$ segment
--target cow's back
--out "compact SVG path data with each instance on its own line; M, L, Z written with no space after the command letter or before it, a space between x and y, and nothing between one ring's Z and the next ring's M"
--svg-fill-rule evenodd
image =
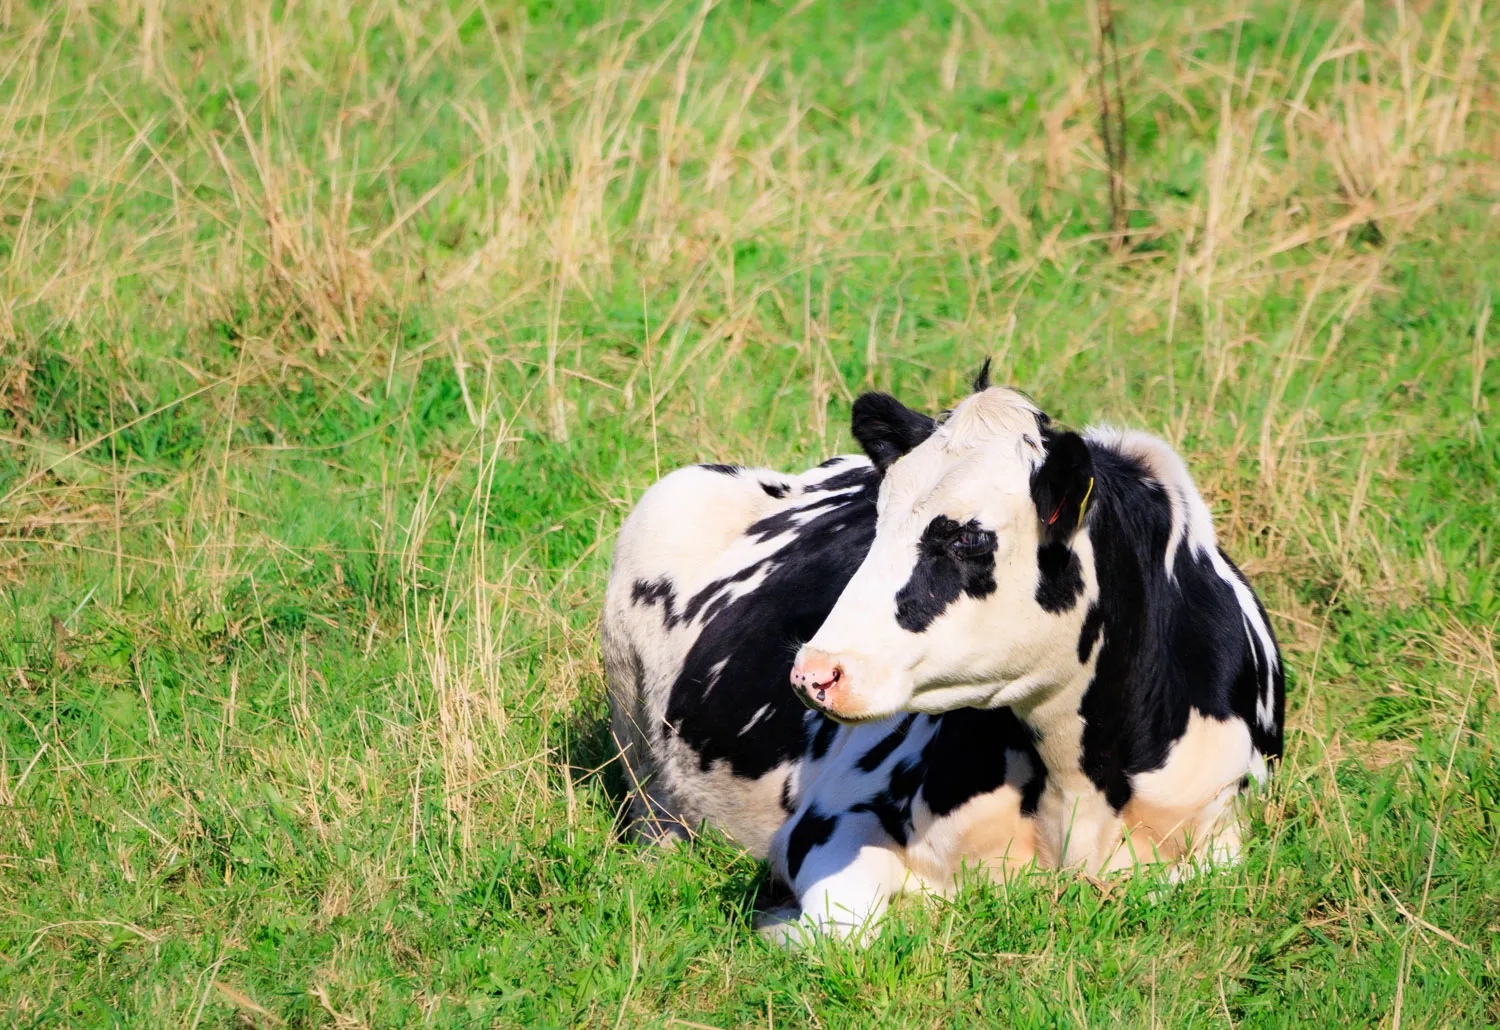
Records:
M613 727L630 779L632 828L643 837L667 841L706 822L729 834L757 855L764 855L771 836L793 808L802 756L833 728L802 707L786 683L795 648L817 629L868 550L874 532L876 477L865 458L834 459L799 476L728 466L693 466L671 473L647 491L619 531L601 628Z

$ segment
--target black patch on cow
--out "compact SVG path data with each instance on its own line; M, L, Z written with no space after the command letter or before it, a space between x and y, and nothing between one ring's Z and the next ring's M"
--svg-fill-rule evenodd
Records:
M995 536L973 520L963 525L941 514L934 518L924 530L918 545L918 557L910 579L896 594L896 618L898 625L911 632L922 632L962 595L981 598L995 592L994 565Z
M632 584L631 599L634 604L647 606L662 605L664 625L669 629L675 627L681 619L676 612L676 598L674 586L667 577L663 576L653 580L637 580Z
M730 588L759 574L764 567L774 564L776 555L745 566L731 574L712 581L689 599L687 604L678 612L674 587L665 576L652 581L638 580L632 586L632 599L634 603L648 605L661 603L665 628L671 629L702 616L705 621L712 619L731 601Z
M1081 562L1075 552L1064 543L1047 543L1038 547L1037 558L1039 576L1035 592L1035 601L1047 612L1057 614L1072 609L1084 590Z
M1247 649L1254 664L1242 664L1232 692L1231 708L1249 723L1253 747L1268 757L1279 756L1283 747L1282 731L1285 697L1284 671L1279 658L1279 649L1276 655L1265 655L1259 637L1246 623ZM1274 660L1276 665L1272 671L1272 730L1262 728L1255 714L1257 705L1265 690L1267 667ZM1259 598L1252 590L1257 612L1271 637L1273 648L1276 642L1269 617ZM1233 575L1248 587L1248 583L1243 574L1221 549L1219 554Z
M906 846L910 836L912 804L923 779L923 764L919 758L908 758L895 766L885 787L869 799L851 806L850 812L867 812L875 816L888 836L899 846Z
M917 793L921 787L926 767L919 757L911 757L895 765L885 786L868 800L851 806L850 812L867 812L875 816L888 836L900 846L905 846L909 840L912 821L912 806Z
M987 356L982 366L972 381L972 386L973 392L978 393L990 388L991 384L990 376L992 359Z
M1248 724L1255 747L1269 759L1280 754L1284 685L1278 668L1274 681L1274 729L1262 730L1255 717L1255 705L1265 688L1265 673L1272 656L1265 655L1247 625L1233 588L1213 567L1210 557L1193 551L1188 541L1181 541L1170 578L1163 562L1173 525L1169 496L1137 461L1097 444L1091 453L1095 483L1088 516L1099 594L1097 608L1102 636L1094 677L1078 708L1084 722L1080 766L1117 810L1130 801L1130 776L1162 767L1173 742L1184 734L1192 710L1216 719L1239 718Z
M865 465L861 465L804 487L804 493L809 494L849 490L864 485L871 473L871 469Z
M1082 627L1078 643L1078 659L1080 664L1086 664L1091 656L1103 626L1103 613L1097 604L1091 604Z
M848 459L841 455L828 458L818 464L815 468L820 469L824 469L832 467L841 463Z
M906 738L916 715L907 716L890 732L858 759L856 766L862 772L872 772L884 762Z
M816 516L830 512L837 513L857 495L842 494L835 496L815 497L798 506L782 509L755 522L746 529L744 535L762 543L791 532L800 534L806 526L810 526ZM870 494L871 517L873 521L873 490L868 489L873 480L873 473L868 467L860 470L865 485ZM819 519L821 532L829 531L829 522ZM868 541L864 547L868 551Z
M833 720L822 716L817 716L819 725L810 745L810 757L814 760L821 760L829 749L839 730L839 724Z
M929 437L935 431L937 423L930 417L907 408L890 395L881 393L865 393L854 401L851 418L852 433L879 472L883 473L889 466Z
M787 495L789 488L786 484L781 484L769 483L762 481L760 484L761 488L766 494L774 499L782 499Z
M801 500L750 525L744 536L759 543L782 537L787 541L768 556L706 586L688 599L670 594L664 581L641 584L638 603L661 603L668 628L693 619L698 630L668 695L665 718L672 730L698 757L700 768L706 771L716 762L727 762L734 776L757 779L784 763L826 753L839 727L827 719L809 720L788 679L797 648L816 632L864 558L874 537L877 474L863 463L831 478L847 477L849 492ZM735 597L734 586L759 575L756 587ZM745 733L738 733L765 704L771 709ZM712 670L722 662L716 681Z
M940 817L955 810L974 797L996 790L1019 771L1008 769L1010 751L1027 755L1031 776L1021 787L1023 812L1034 812L1046 779L1044 764L1034 747L1033 735L1009 707L988 710L964 708L943 714L937 721L937 729L922 751L923 779L922 796L933 815Z
M838 824L838 816L826 816L811 808L799 818L789 834L787 850L787 871L789 879L795 880L807 856L813 848L825 844L832 836Z
M700 463L698 467L709 471L731 476L736 475L742 470L742 466L732 464L710 463Z
M779 802L782 809L789 815L796 811L795 800L792 795L792 786L793 778L789 773L783 780L779 796Z
M1033 758L1033 763L1030 768L1030 777L1021 788L1021 814L1028 816L1034 816L1038 809L1041 796L1046 785L1046 769L1039 757Z

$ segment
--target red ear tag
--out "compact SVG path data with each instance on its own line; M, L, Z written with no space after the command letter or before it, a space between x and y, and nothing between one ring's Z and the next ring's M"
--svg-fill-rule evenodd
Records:
M1066 497L1064 497L1050 517L1047 522L1047 525L1051 526L1057 521L1063 506L1066 502Z

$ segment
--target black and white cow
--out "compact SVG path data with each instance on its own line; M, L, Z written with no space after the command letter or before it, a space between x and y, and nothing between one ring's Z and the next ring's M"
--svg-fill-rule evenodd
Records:
M853 430L869 459L838 457L799 477L716 465L675 471L647 492L620 532L602 625L614 729L633 777L633 825L649 838L669 839L707 821L764 856L797 895L801 916L772 928L782 938L817 929L846 934L872 928L893 893L906 889L950 890L964 865L998 874L1029 864L1107 872L1151 861L1228 862L1239 851L1241 814L1233 800L1280 752L1284 688L1279 654L1264 609L1217 544L1210 515L1180 458L1164 442L1141 433L1103 429L1064 433L1020 393L988 386L982 375L975 392L940 421L912 411L886 395L864 395L854 405Z

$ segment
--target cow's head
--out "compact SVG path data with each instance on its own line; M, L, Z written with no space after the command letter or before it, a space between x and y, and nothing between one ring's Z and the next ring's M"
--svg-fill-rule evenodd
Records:
M936 712L1019 703L1077 673L1080 630L1088 603L1097 593L1088 534L1080 531L1094 480L1089 447L1076 433L1056 431L1032 401L1009 389L989 387L983 372L974 392L940 422L908 409L886 394L865 394L854 404L852 431L882 476L875 541L817 634L799 650L791 675L793 686L810 706L844 723L884 717L899 711Z

